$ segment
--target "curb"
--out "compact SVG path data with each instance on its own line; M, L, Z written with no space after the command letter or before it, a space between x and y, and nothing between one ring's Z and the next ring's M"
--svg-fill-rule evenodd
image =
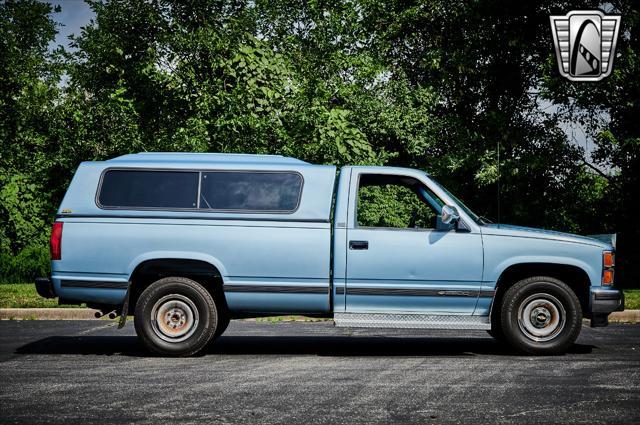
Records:
M99 320L101 319L96 319L95 314L98 310L86 308L0 308L0 320L13 320L17 319L24 320Z
M0 308L0 320L101 320L96 318L95 314L98 310L86 308ZM627 310L622 312L614 312L609 315L609 323L626 323L635 324L640 323L640 310ZM255 319L245 319L245 320L265 322L303 321L306 322L325 321L312 318L306 318L302 316L278 316L278 319L263 318Z
M621 312L614 312L609 315L609 322L614 323L640 323L640 310L626 310Z

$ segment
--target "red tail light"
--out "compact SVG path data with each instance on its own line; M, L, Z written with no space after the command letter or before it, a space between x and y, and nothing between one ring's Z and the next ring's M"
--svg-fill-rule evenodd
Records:
M615 254L611 251L603 251L603 268L602 281L602 285L608 286L613 285L614 279Z
M61 260L61 244L62 238L63 222L54 222L51 233L50 244L51 260Z

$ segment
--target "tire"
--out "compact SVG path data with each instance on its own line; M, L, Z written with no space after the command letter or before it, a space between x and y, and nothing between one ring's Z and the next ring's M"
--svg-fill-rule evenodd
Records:
M190 356L198 353L213 339L218 322L218 310L211 294L200 284L190 279L179 277L167 277L153 283L143 291L138 300L135 310L134 322L137 335L148 349L154 353L164 356Z
M500 343L505 342L505 338L504 333L500 319L501 314L500 312L496 312L491 319L491 329L486 332Z
M520 281L507 290L504 296L501 308L501 323L506 341L521 352L536 355L563 354L575 342L581 330L582 314L580 303L576 295L568 285L558 279L542 276L528 278Z

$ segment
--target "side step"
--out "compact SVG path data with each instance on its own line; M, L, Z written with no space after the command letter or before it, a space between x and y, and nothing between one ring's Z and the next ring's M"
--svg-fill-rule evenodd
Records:
M393 328L434 329L454 329L477 330L490 330L491 326L489 316L449 315L411 314L371 313L334 313L334 323L338 327Z

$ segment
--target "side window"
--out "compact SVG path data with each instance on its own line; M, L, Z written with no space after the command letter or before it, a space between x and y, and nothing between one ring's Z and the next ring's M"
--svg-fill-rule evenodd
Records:
M360 176L357 203L357 225L363 227L410 228L433 229L437 228L437 217L443 202L418 180L410 177L387 175L364 174Z
M197 206L198 172L166 171L122 170L108 170L103 177L98 200L99 206L107 208L158 208L175 209L193 208Z
M291 213L298 208L303 184L303 180L301 174L290 172L249 172L232 171L228 172L203 172L201 185L200 208L204 209Z

